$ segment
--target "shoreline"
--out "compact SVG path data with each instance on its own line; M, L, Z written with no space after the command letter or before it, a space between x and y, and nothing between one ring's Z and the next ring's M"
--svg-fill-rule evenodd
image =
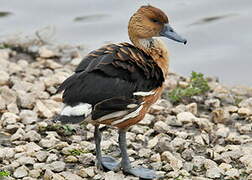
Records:
M79 63L87 52L83 47L76 47L68 45L60 45L46 44L37 39L33 41L19 42L18 41L6 42L0 46L0 161L0 170L8 171L11 175L5 179L15 179L20 178L26 180L44 179L48 180L53 179L103 179L108 180L115 179L135 180L135 177L123 175L121 171L117 172L101 172L96 169L95 162L93 135L94 128L89 124L84 126L52 124L51 119L62 109L61 94L55 94L58 85L66 78L71 75L74 69ZM198 180L217 179L241 179L248 180L252 178L252 87L243 86L231 87L220 84L216 78L207 78L210 89L207 93L193 97L185 103L172 104L166 93L178 86L185 87L189 82L189 78L181 76L175 73L170 73L169 78L166 82L166 89L162 97L151 109L143 121L131 128L127 134L130 155L134 165L148 164L149 167L155 169L160 176L164 176L164 179ZM116 130L110 128L103 132L104 136L102 144L103 152L115 157L119 157Z

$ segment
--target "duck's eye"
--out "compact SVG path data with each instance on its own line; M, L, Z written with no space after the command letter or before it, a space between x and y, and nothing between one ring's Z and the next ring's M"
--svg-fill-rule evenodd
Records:
M159 23L160 22L156 19L151 19L151 21L155 23Z

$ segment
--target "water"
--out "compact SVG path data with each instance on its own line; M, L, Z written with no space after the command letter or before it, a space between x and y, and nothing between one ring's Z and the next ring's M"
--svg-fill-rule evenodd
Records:
M32 34L37 30L49 26L53 26L55 30L55 41L62 43L79 44L85 44L90 50L97 48L105 43L114 42L129 41L127 35L127 25L129 17L135 12L138 7L149 3L162 9L168 14L171 23L177 32L188 39L188 44L185 46L169 40L165 40L170 51L171 61L171 70L178 73L188 76L191 71L201 72L210 76L218 76L223 83L229 85L252 85L251 71L252 67L252 0L250 0L177 0L150 0L141 1L129 0L125 1L111 0L74 0L76 1L62 0L0 0L0 37L16 33Z

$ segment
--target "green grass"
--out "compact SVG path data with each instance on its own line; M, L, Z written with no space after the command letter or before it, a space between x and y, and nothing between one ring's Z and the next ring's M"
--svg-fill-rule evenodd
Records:
M2 177L6 177L10 176L10 172L2 170L0 170L0 179Z
M72 154L70 155L77 156L83 154L90 153L88 151L81 149L72 149L74 150L70 150L68 151Z
M177 87L170 92L169 91L168 97L172 103L177 103L182 101L186 98L189 98L193 96L203 94L208 91L210 89L207 81L202 73L192 72L189 84L186 88Z

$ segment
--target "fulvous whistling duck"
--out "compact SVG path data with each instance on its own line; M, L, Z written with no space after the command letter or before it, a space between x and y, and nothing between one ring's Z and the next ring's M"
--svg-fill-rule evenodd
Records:
M142 120L150 107L160 96L163 89L163 84L168 73L168 64L169 62L167 49L162 41L158 37L164 37L186 44L187 41L178 35L169 24L168 18L164 12L157 8L147 5L139 8L135 14L129 19L128 30L129 37L133 45L128 43L112 44L107 45L88 54L77 67L74 74L64 81L59 88L58 92L64 91L63 96L63 101L65 105L61 113L56 120L66 123L79 123L82 121L91 122L95 127L94 136L96 147L97 168L113 170L120 166L124 173L131 174L141 178L148 179L156 178L156 173L152 170L144 168L132 168L130 162L127 152L126 137L126 129ZM115 159L111 157L102 157L100 145L101 139L101 133L99 129L100 124L117 127L119 130L119 146L122 158L121 163L117 163Z

